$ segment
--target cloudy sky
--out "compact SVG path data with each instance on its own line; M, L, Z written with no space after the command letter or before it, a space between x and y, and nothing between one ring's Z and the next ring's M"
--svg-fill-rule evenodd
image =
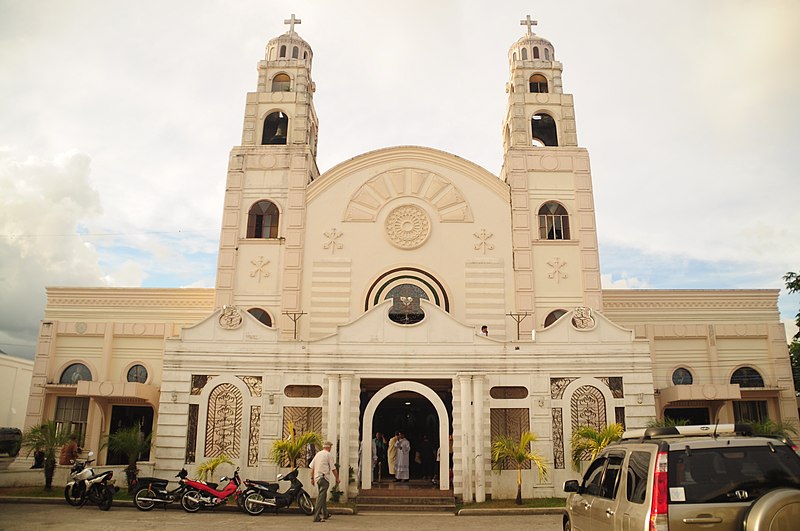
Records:
M256 66L269 39L285 31L283 20L293 13L303 20L297 31L314 49L315 106L320 119L319 164L321 172L362 152L393 145L424 145L454 153L498 174L502 163L501 126L506 100L507 50L525 31L518 22L528 14L540 22L535 32L551 40L564 67L564 90L575 95L579 142L591 155L605 288L781 288L783 273L800 270L800 209L796 208L797 171L800 166L800 60L800 2L773 0L625 0L493 1L475 0L333 1L0 0L0 349L12 355L31 357L45 301L45 286L131 286L160 287L213 286L228 151L240 142L246 91L256 90ZM781 293L780 308L784 322L792 323L800 298Z

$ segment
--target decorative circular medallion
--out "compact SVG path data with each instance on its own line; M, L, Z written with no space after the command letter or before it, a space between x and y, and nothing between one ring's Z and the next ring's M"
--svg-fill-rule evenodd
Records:
M221 314L219 318L219 323L222 328L230 330L238 329L242 325L243 319L239 310L236 306L228 305L223 306Z
M404 205L396 208L389 213L386 220L386 231L390 241L397 247L403 249L413 249L419 247L426 241L430 234L430 222L426 213L420 208L413 205Z
M77 322L75 326L76 333L82 335L87 332L87 323L83 322Z

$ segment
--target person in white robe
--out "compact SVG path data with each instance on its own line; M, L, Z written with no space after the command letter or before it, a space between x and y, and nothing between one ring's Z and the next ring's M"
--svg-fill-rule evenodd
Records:
M396 481L400 481L409 482L409 456L411 447L410 442L406 439L404 434L401 431L395 444L396 450L395 475Z

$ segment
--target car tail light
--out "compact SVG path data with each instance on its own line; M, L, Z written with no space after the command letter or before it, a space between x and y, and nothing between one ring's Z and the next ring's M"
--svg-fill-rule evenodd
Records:
M658 452L654 472L652 499L650 515L650 531L668 531L668 453L664 452Z

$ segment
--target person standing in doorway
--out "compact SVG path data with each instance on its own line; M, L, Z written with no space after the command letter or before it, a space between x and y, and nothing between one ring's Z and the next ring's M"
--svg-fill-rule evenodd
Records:
M380 483L383 476L383 472L386 468L387 454L387 442L381 432L376 432L375 437L373 440L373 450L376 457L376 464L374 472L374 477L376 482Z
M398 439L399 432L396 431L394 436L389 440L387 449L388 469L389 476L394 476L396 472L395 468L396 464L396 456L397 452L396 443Z
M396 448L395 480L407 482L409 481L409 457L411 445L402 432L399 432L398 438L395 444Z
M330 484L331 476L335 477L336 484L339 484L339 474L333 456L330 451L332 446L330 441L323 442L323 449L316 454L310 464L311 480L312 485L317 485L318 489L318 494L312 515L314 522L322 522L331 517L327 509L327 497L328 489Z

